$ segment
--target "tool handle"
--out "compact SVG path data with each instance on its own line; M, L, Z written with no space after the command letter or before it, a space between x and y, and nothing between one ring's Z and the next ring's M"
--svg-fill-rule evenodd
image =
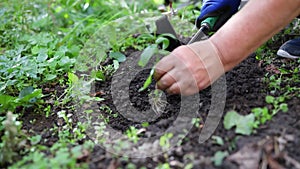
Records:
M215 24L218 18L219 17L209 17L207 18L201 22L201 26L197 33L196 33L188 43L189 44L191 44L195 42L203 40L208 38L209 32L211 31Z
M210 29L211 31L219 17L217 16L213 17L209 17L204 20L201 22L201 26L206 25L209 27L209 31Z

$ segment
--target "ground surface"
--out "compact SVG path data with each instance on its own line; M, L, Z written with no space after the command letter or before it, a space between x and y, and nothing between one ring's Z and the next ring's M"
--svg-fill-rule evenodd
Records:
M247 155L256 154L257 158L254 163L261 165L268 164L273 167L298 168L289 159L300 161L300 153L298 149L300 146L300 135L299 131L300 127L300 99L296 97L286 101L290 110L286 113L280 112L271 120L258 128L256 134L249 136L243 136L235 134L233 130L225 130L221 122L213 135L223 138L224 144L219 146L212 138L202 144L198 143L198 137L205 120L210 107L211 99L210 88L200 92L200 101L199 116L201 119L199 127L193 127L186 136L181 145L173 148L165 155L160 155L155 157L138 159L132 159L125 161L104 150L101 146L96 146L88 158L89 164L91 168L110 168L125 167L129 162L134 164L139 167L153 168L159 164L167 162L171 165L171 168L181 168L191 162L195 168L236 168L251 165L254 161L249 159ZM226 74L227 92L227 98L224 112L231 110L235 110L241 114L248 114L255 107L263 107L265 104L265 97L268 93L267 87L263 80L264 75L269 71L252 55L231 71ZM167 96L168 106L162 114L146 128L146 132L149 137L165 130L177 117L180 100L180 96ZM38 133L42 131L42 136L47 140L46 145L50 145L56 140L56 136L42 130L59 122L58 118L54 116L47 118L43 116L37 117L29 114L23 117L24 124L24 129L33 130ZM148 74L144 71L139 74L130 84L130 101L136 109L146 110L151 108L146 93L141 93L137 91ZM98 103L99 107L102 105L107 105L115 112L110 90L111 80L109 80L105 83L96 84L96 92L100 93L105 100ZM141 124L128 120L120 115L110 120L109 125L115 129L123 132L130 126L134 126L137 128L142 128ZM220 167L215 167L209 159L218 151L228 151L230 155L238 152L245 155L229 156ZM139 52L129 51L127 57L138 57ZM38 121L35 125L31 125L30 119L35 119ZM278 64L287 61L283 59L279 59ZM241 162L245 162L245 164L237 164Z
M299 19L297 19L263 45L251 56L226 75L226 84L216 90L212 87L202 91L190 102L177 95L169 95L164 92L158 100L153 92L154 82L145 92L138 91L149 74L151 66L142 71L137 63L142 51L149 45L154 43L156 37L138 38L142 34L153 30L154 22L161 14L156 10L160 2L123 0L97 1L33 0L35 1L2 0L0 12L0 80L0 168L18 169L23 168L88 168L111 169L120 168L133 169L137 168L162 169L179 168L187 169L196 168L213 169L218 168L233 169L237 168L244 169L300 169L300 136L299 132L300 126L300 60L293 60L278 58L275 53L281 44L300 35ZM181 41L187 43L196 30L192 28L200 12L201 3L200 2L178 10L178 17L171 20ZM257 127L249 136L236 134L235 128L225 129L224 119L232 109L241 115L238 117L260 117L256 121L268 117L269 121ZM222 107L221 119L211 138L200 144L198 138L206 128L205 123L209 121L211 107ZM222 95L223 91L227 92L225 102L214 103L212 97ZM227 120L227 124L240 122L239 125L244 127L250 124L238 118ZM272 117L264 112L254 113L252 108L278 112ZM122 156L123 151L139 158ZM98 68L87 73L87 68L96 67ZM175 137L183 139L173 143ZM173 127L177 133L168 130ZM274 102L268 104L266 98ZM126 63L123 56L120 52L126 55ZM285 104L289 107L286 113L281 110L287 110ZM190 126L186 131L182 127ZM145 30L140 25L147 25ZM128 61L135 63L128 66ZM179 105L184 102L185 108ZM141 117L146 119L139 121ZM157 61L153 58L152 63Z

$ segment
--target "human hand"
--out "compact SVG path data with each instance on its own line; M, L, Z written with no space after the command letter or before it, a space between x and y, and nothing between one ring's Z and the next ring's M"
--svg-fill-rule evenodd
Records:
M220 57L218 52L216 48L210 40L206 40L187 45L178 47L169 55L162 58L155 66L155 70L154 77L158 83L156 85L158 89L165 90L170 94L174 94L191 95L196 93L212 84L216 80L224 73L224 68Z
M198 17L196 21L196 25L199 29L201 26L201 22L204 20L209 17L215 17L215 16L219 17L211 31L215 31L219 29L231 16L237 12L240 4L241 0L203 0L203 1L201 9L201 13L199 17Z

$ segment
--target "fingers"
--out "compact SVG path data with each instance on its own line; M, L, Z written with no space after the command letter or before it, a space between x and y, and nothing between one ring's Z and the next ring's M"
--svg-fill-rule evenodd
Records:
M159 61L155 67L155 70L154 77L157 82L155 87L161 90L166 90L168 93L173 94L178 94L184 91L188 91L187 93L193 94L189 91L193 91L194 94L199 89L195 90L195 86L193 89L188 89L190 88L190 84L192 83L197 87L194 77L191 70L190 71L190 66L195 62L199 60L197 59L193 59L191 58L194 53L187 47L183 47L181 46L176 49L169 55L164 58L160 61ZM191 60L189 60L184 57L187 57ZM191 67L195 67L197 66L193 66ZM200 64L195 64L198 65Z
M174 83L170 86L170 87L166 89L166 93L167 92L170 94L180 94L186 96L194 94L198 92L199 92L199 88L194 84L196 83L183 83L183 81L179 81Z
M156 84L156 88L160 89L161 90L165 90L170 94L175 94L190 95L195 93L199 91L199 89L197 85L196 79L194 79L192 74L187 72L183 73L184 72L180 69L172 69L171 71L164 74Z
M175 75L175 71L177 70L172 69L172 70L166 73L164 73L164 75L157 81L156 86L158 89L163 90L167 89L168 88L173 84L176 83Z
M153 76L156 81L160 81L158 80L168 72L170 71L175 67L174 56L170 55L169 55L167 56L166 56L159 61L155 66L155 71Z

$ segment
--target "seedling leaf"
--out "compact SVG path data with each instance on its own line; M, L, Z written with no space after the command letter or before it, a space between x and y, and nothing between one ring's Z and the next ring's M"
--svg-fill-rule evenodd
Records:
M68 76L69 82L73 84L77 82L78 82L79 79L78 78L74 73L68 72Z
M254 114L250 114L245 116L240 115L236 112L234 111L230 111L225 115L223 124L224 124L225 129L230 129L235 126L236 126L235 132L239 134L248 135L249 135L252 133L253 129L253 125L255 121L255 117Z
M96 78L102 81L105 81L106 80L106 76L105 76L103 71L102 70L98 70L100 71L97 71L95 75L96 75Z
M126 56L120 52L110 52L109 55L110 58L113 59L117 60L119 62L124 62L126 60Z
M217 144L221 146L224 145L224 141L223 141L222 137L218 136L212 136L212 139L214 139L216 143Z
M47 53L45 52L40 52L37 57L37 61L40 62L44 62L48 57Z
M224 118L224 122L223 122L225 129L229 130L230 129L234 126L236 125L236 120L239 119L240 115L235 111L231 111L227 112L227 113Z
M225 157L229 155L230 154L226 151L222 152L224 151L217 151L214 155L211 160L213 161L215 166L221 166L222 163Z
M279 107L280 107L280 108L283 112L287 112L288 110L288 105L285 103L281 103Z
M19 98L21 99L27 95L31 94L34 90L35 89L31 86L27 87L22 90L21 91L19 94Z
M117 60L113 60L114 71L115 69L116 71L119 67L119 61Z
M35 103L37 99L37 98L41 98L43 96L42 91L41 89L35 89L35 90L31 92L33 93L28 94L20 99L20 102L27 103Z
M271 104L274 103L275 99L273 96L267 95L265 99L267 103Z
M149 61L151 57L155 54L157 50L157 45L155 44L153 44L151 45L146 48L145 48L140 57L140 59L138 63L139 66L144 67Z
M169 37L173 39L177 39L173 34L169 33L165 33L161 35L164 37Z
M148 87L152 82L152 77L154 73L154 68L152 68L149 75L143 85L144 86L140 88L139 91L139 92L143 91L148 88Z
M50 81L56 78L58 76L54 74L47 74L45 79L46 81Z
M167 38L163 37L159 37L155 42L157 44L161 44L162 42L162 48L164 51L167 47L168 49L169 44L169 40Z
M252 123L253 124L255 120L254 114L250 114L246 116L240 116L239 120L237 120L236 128L235 132L239 134L248 135L250 135L252 133L253 129Z
M147 40L151 40L155 38L155 36L151 34L147 33L145 34L143 34L139 35L137 39L140 40L142 39Z

